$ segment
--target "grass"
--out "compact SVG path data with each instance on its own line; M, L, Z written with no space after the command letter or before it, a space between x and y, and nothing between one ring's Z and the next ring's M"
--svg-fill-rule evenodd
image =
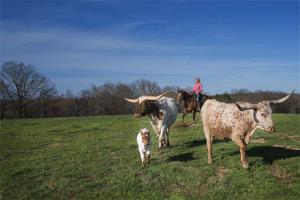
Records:
M239 151L236 145L229 140L221 141L215 141L213 146L214 162L211 166L207 164L207 153L205 140L201 124L191 127L183 127L179 126L181 115L171 131L170 136L171 147L160 152L157 148L157 138L152 131L152 147L151 164L142 169L137 147L136 140L137 131L144 126L151 130L148 118L137 119L132 116L113 116L91 117L12 120L1 120L0 147L0 199L165 199L286 199L299 199L300 193L300 115L273 114L273 120L277 128L277 133L268 133L258 130L254 135L254 139L248 146L250 169L245 171L239 164ZM189 115L185 121L192 121Z

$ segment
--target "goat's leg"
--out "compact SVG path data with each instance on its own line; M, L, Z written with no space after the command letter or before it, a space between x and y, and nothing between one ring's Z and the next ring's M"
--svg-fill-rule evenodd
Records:
M143 168L144 167L144 163L145 155L143 151L139 149L140 156L141 158Z
M150 146L146 146L145 149L146 147L145 155L147 163L151 164L150 163Z
M143 153L144 157L143 162L143 167L146 163L147 165L148 160L147 162L148 158L145 152Z
M147 161L147 163L150 164L150 154L148 154L146 155Z
M241 136L235 136L237 137L232 137L232 140L239 146L240 150L240 161L242 166L246 169L249 167L248 160L246 153L246 145L244 141L239 137Z

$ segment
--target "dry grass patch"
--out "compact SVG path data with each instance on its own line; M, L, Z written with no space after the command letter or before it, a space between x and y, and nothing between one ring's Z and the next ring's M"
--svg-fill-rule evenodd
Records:
M252 139L251 142L254 143L261 144L265 143L265 139L263 138L260 138L256 139Z
M49 143L48 148L52 149L63 148L65 146L64 143L65 142L55 142L50 144Z
M291 176L291 174L286 172L286 170L278 166L279 165L272 164L271 166L270 164L269 170L272 174L274 176L281 182L284 183L288 183L292 181L290 178Z
M227 175L230 170L229 169L224 167L225 166L221 166L217 168L214 175L208 178L208 179L206 183L207 184L199 183L198 188L198 196L204 196L207 192L209 190L210 184L215 184L222 181L226 175Z
M300 142L300 136L288 135L287 135L284 137L282 138L288 138L288 139L296 142Z
M221 166L217 168L215 174L216 175L210 178L213 179L214 179L218 181L222 181L226 175L229 171L229 169L224 167L225 166ZM213 180L212 182L214 182Z
M298 150L299 152L300 148L296 147L294 147L287 145L278 145L276 144L271 146L276 147L278 147L287 149L292 150Z

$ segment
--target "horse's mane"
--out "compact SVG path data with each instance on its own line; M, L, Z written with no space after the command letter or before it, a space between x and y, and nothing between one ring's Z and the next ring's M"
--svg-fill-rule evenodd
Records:
M178 93L182 93L183 95L187 95L191 96L191 94L190 93L183 90L178 90Z
M190 93L183 90L178 90L178 93L182 93L183 95L192 96L194 95L192 94L190 94ZM203 94L202 95L208 99L213 99L213 97Z

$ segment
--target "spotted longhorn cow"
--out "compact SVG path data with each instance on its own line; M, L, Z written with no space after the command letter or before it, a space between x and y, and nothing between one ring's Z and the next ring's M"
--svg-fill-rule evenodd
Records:
M125 98L126 101L137 104L137 109L134 115L139 118L148 115L150 118L150 122L154 130L158 137L159 148L163 148L170 145L169 141L169 137L170 127L176 120L177 115L178 111L176 103L174 99L169 97L164 97L168 92L162 94L157 96L142 96L135 99L131 99Z
M286 96L278 100L268 101L263 101L256 104L247 103L247 102L226 103L220 102L214 99L208 99L204 104L201 110L201 116L202 118L204 131L207 143L208 155L208 163L211 164L212 162L212 142L214 138L229 138L233 141L239 146L240 150L240 159L241 163L244 168L249 168L248 161L246 154L246 146L249 142L254 133L257 128L264 130L268 132L275 132L275 127L272 120L272 113L271 104L277 104L282 103L289 99L294 91Z

